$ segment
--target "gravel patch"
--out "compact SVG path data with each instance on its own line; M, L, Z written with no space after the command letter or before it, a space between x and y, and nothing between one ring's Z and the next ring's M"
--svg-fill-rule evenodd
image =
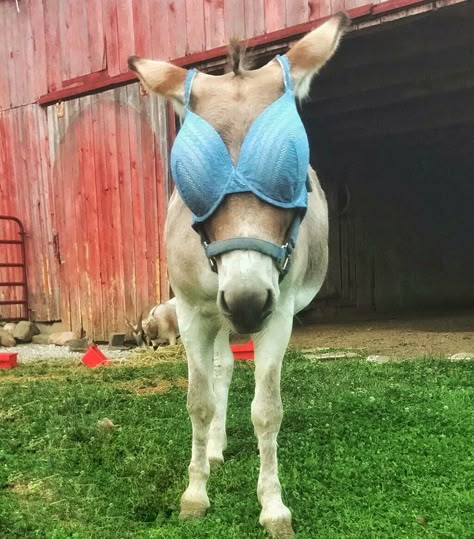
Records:
M25 364L40 360L50 360L61 359L80 360L85 353L79 352L70 352L68 346L44 345L30 343L26 344L19 344L14 347L1 347L0 352L18 352L18 362ZM108 345L97 346L111 361L121 361L130 359L131 354L131 350L109 350Z

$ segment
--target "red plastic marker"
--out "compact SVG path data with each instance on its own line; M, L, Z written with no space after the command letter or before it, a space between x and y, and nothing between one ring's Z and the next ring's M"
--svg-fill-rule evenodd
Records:
M94 368L103 365L109 365L111 363L98 347L95 345L91 345L88 349L84 355L81 360L83 364L90 368Z
M8 369L13 368L17 366L17 359L18 353L16 352L8 352L6 353L0 353L0 369Z
M244 344L237 344L231 345L231 349L236 360L250 360L250 361L254 359L254 345L252 340L250 340Z

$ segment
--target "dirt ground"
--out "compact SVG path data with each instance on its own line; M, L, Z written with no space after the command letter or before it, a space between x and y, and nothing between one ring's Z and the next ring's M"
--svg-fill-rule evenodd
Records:
M474 353L474 313L464 314L423 317L408 317L386 320L355 321L351 322L314 323L302 326L295 322L291 344L297 348L318 347L345 348L361 348L372 354L382 354L402 358L427 356L436 357L451 355L459 352Z

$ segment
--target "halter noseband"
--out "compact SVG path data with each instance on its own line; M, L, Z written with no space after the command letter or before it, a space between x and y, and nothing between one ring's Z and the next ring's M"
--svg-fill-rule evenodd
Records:
M216 257L234 250L250 250L255 251L272 258L275 262L280 275L280 282L289 271L292 256L294 251L301 223L304 216L300 211L295 216L289 229L287 239L283 245L279 245L269 241L251 237L239 237L209 242L202 225L194 227L201 237L201 243L208 259L211 270L216 273L218 272L217 267ZM306 188L308 192L312 191L310 179L308 174L306 184Z

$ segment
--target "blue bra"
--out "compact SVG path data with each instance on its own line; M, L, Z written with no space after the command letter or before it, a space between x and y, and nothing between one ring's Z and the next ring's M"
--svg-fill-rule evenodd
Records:
M193 213L193 226L197 226L211 216L227 194L251 192L264 201L277 207L300 209L303 215L307 206L307 188L306 184L309 161L309 145L305 130L297 110L291 82L290 65L287 56L277 56L283 72L285 91L281 96L262 111L252 124L242 144L236 167L224 142L216 130L204 119L190 110L189 106L193 80L197 73L196 69L189 70L185 85L185 119L172 147L171 156L171 172L180 196Z

